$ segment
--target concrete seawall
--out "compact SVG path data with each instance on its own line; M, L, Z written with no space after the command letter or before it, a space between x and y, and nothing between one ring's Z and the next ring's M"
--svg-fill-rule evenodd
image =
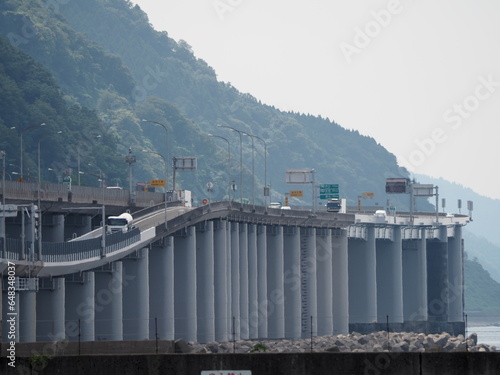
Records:
M0 361L0 373L7 375L24 374L53 375L57 374L130 375L140 374L157 375L200 375L201 371L213 370L214 375L218 375L220 370L235 370L235 375L239 375L237 370L250 370L253 375L262 374L268 375L281 374L293 375L316 374L342 375L353 374L386 374L425 375L429 374L450 375L460 374L465 375L496 375L500 373L500 352L482 353L457 352L453 353L384 353L284 353L278 354L270 353L248 354L174 354L152 355L123 355L65 356L52 358L44 363L33 358L16 358L16 368L8 366L9 360L2 354Z

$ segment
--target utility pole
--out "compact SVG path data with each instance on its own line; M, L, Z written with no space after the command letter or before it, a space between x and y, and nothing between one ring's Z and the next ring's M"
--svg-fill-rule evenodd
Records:
M135 196L136 196L135 189L133 189L133 169L132 164L136 162L136 157L132 153L131 148L129 148L129 152L127 156L125 157L125 161L128 165L129 183L129 204L133 205L136 203Z
M6 219L6 215L5 192L6 192L5 185L5 179L6 157L6 152L4 151L0 151L0 156L2 159L3 168L2 173L2 216L1 231L1 235L3 247L3 257L7 258L6 257L6 222L5 224Z

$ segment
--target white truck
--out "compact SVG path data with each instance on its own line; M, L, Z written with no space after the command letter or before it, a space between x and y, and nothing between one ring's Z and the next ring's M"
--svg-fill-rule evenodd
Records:
M119 232L125 233L132 229L133 229L133 216L128 213L123 213L118 216L109 216L106 221L107 227L107 233L109 234Z
M190 190L180 190L178 191L179 195L179 200L181 200L182 201L184 206L187 207L192 207L192 195Z

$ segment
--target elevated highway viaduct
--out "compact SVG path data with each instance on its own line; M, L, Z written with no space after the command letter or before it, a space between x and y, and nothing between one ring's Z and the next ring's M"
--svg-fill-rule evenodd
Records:
M150 196L149 203L130 203L128 197L114 208L106 203L106 212L120 213L127 209L133 211L135 228L129 232L106 235L103 241L99 218L99 194L87 201L79 201L74 193L70 203L65 196L41 200L43 240L40 245L29 230L33 216L24 210L7 219L7 237L1 254L0 267L2 274L2 341L9 341L8 332L15 331L15 340L23 342L69 340L137 340L182 338L189 341L210 342L237 339L294 338L345 333L352 331L367 332L380 329L464 333L463 294L463 252L462 228L470 219L464 215L436 215L432 213L399 214L395 216L350 213L342 214L296 210L282 210L229 202L218 202L194 208L169 204L166 214L161 196ZM29 200L7 199L8 204L27 204ZM85 208L89 205L97 211L91 215ZM105 203L112 199L104 195ZM22 221L25 235L22 241Z

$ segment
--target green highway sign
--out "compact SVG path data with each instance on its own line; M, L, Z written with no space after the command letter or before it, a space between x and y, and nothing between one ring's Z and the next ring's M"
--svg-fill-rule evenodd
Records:
M320 191L331 192L339 192L339 185L337 184L321 184L323 185L319 185L320 189Z
M319 185L320 191L320 199L339 199L339 185L337 184L321 184L323 185Z
M339 194L320 194L319 198L322 199L340 199L339 196Z
M339 194L339 190L337 189L320 189L320 193L330 194L335 193Z

